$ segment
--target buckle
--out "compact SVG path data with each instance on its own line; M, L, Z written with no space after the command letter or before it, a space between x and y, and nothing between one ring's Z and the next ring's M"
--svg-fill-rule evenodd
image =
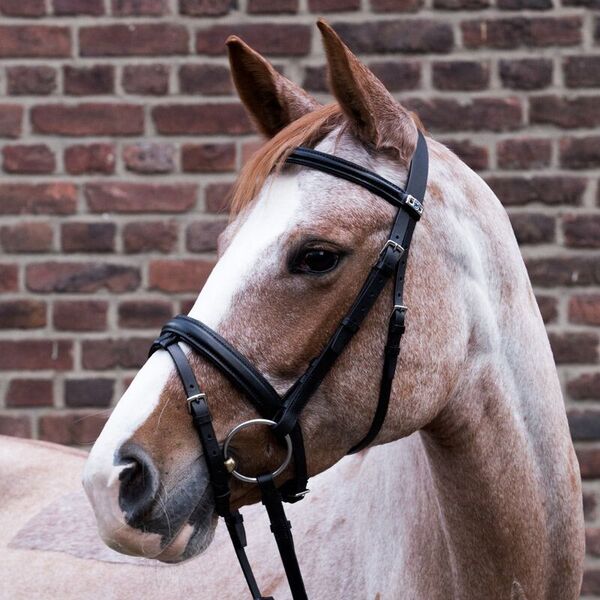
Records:
M408 194L405 199L405 204L413 209L420 217L423 213L423 206L421 202L412 195Z
M204 393L199 393L194 395L187 398L187 405L188 413L192 415L191 406L192 402L196 402L197 401L202 400L206 402L206 394Z
M291 497L298 500L303 498L308 494L310 493L310 489L306 489L290 496Z
M392 240L388 239L380 252L379 258L380 257L381 258L389 246L390 247L396 252L399 252L400 256L405 252L405 248L398 243Z

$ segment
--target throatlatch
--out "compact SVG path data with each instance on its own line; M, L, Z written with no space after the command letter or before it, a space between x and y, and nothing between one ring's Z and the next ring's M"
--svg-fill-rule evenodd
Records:
M179 315L166 324L150 349L150 354L160 349L168 352L173 360L185 390L189 412L200 439L212 486L216 512L224 519L253 600L274 600L261 594L245 552L246 538L242 516L239 511L230 509L230 480L232 476L242 481L258 484L294 600L308 600L296 555L289 521L286 517L282 502L297 502L308 493L306 457L299 420L303 409L359 328L390 278L394 275L393 308L389 321L377 407L369 430L348 452L357 452L373 442L385 421L405 323L407 308L402 302L409 247L416 224L423 212L423 202L428 176L428 151L424 136L419 132L405 191L377 174L346 160L308 148L297 148L287 157L286 163L312 168L362 186L398 208L390 234L354 302L319 355L311 361L305 372L281 397L259 371L224 339L204 324L188 316ZM220 370L250 401L261 417L240 424L231 431L221 448L216 437L207 400L181 347L182 341ZM240 430L251 425L269 426L288 451L285 461L275 472L252 477L238 472L234 461L228 454L229 443ZM293 457L294 477L278 488L274 479L285 470Z

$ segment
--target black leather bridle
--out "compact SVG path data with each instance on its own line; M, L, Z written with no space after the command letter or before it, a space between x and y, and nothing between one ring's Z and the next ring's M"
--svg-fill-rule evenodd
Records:
M294 600L306 600L307 596L295 553L290 524L285 515L282 502L295 502L306 496L308 481L305 452L299 419L303 409L359 328L390 278L394 275L393 308L389 320L378 402L371 426L365 436L348 451L354 453L368 446L376 437L385 419L405 325L406 307L402 302L409 247L416 224L422 214L428 174L428 151L424 136L419 132L405 190L378 175L344 159L304 147L295 148L285 162L318 170L362 186L398 208L390 234L354 302L319 355L311 361L303 375L281 396L251 363L219 335L204 324L188 316L179 315L166 324L150 349L150 354L165 349L172 357L186 393L188 408L203 449L213 490L216 512L224 518L253 600L270 600L261 595L245 552L246 540L242 517L239 511L230 509L230 477L258 483ZM179 343L183 342L216 367L247 397L261 417L240 424L229 433L222 447L218 444L206 398ZM285 442L288 452L285 462L273 473L250 477L237 473L233 459L228 454L229 443L240 430L253 424L267 424L280 441ZM273 479L286 468L293 456L295 476L277 489Z

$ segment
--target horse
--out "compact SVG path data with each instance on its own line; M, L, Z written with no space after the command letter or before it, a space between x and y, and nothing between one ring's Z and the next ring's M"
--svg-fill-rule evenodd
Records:
M580 591L584 551L581 483L553 357L528 275L505 211L489 187L448 149L428 136L430 163L424 213L414 234L406 276L407 325L386 419L371 448L355 457L343 457L368 432L376 406L390 303L384 292L308 404L300 419L310 476L320 475L305 508L291 511L312 525L295 533L309 597L322 600L351 599L472 600L575 599ZM227 41L233 79L242 102L267 141L244 167L233 195L231 222L219 240L218 261L189 314L217 332L253 363L280 395L285 393L323 347L352 302L384 242L395 211L365 188L323 172L285 164L286 157L300 145L343 158L402 186L422 127L417 117L399 103L324 21L319 21L335 103L323 107L236 36ZM171 563L183 562L208 550L218 522L207 465L186 408L186 400L169 354L158 350L147 360L114 410L86 461L83 480L103 541L117 551ZM220 443L237 424L257 417L253 404L213 364L180 345L206 393ZM269 473L283 460L284 450L268 429L251 428L236 436L234 454L246 473ZM254 562L271 595L289 597L286 581L269 556ZM203 577L196 577L195 595L215 597L209 590L230 576L229 562L211 562ZM232 481L231 504L234 509L259 501L257 486ZM281 484L293 476L293 462L276 481ZM240 598L245 593L218 592L217 597Z

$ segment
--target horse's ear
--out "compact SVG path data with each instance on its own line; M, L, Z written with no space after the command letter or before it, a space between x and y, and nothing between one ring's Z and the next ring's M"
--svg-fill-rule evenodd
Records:
M290 123L307 113L316 109L320 105L309 94L277 72L270 63L236 36L230 36L226 42L228 50L232 76L240 98L261 132L269 137L273 136Z
M329 67L329 75L332 92L349 120L354 132L361 141L380 150L391 151L403 160L408 161L413 153L417 137L417 128L410 112L399 104L386 89L379 79L352 53L326 21L320 19L317 24L321 32Z

